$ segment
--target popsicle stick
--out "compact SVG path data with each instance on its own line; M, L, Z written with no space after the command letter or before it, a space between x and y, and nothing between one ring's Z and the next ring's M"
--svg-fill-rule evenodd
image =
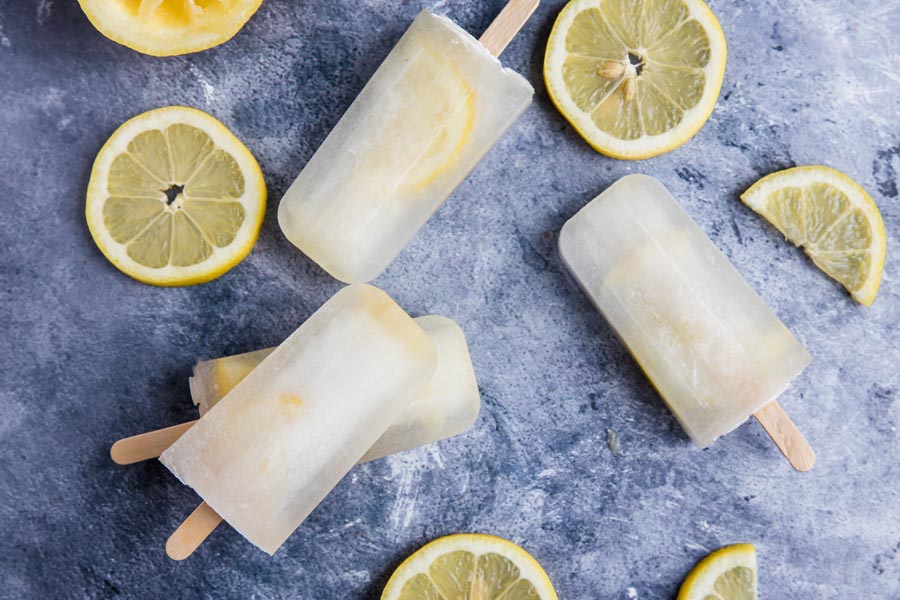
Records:
M495 57L499 57L508 45L538 7L540 0L510 0L507 4L479 39L480 43Z
M198 421L194 420L188 422L158 430L152 431L122 439L114 443L110 450L110 455L113 461L121 465L126 465L158 457L161 453L178 439L191 427Z
M174 560L183 560L190 556L214 530L222 520L221 516L216 512L204 501L189 515L168 539L165 546L167 555Z
M772 401L753 415L795 469L802 472L810 470L815 464L815 453L802 434L776 400Z

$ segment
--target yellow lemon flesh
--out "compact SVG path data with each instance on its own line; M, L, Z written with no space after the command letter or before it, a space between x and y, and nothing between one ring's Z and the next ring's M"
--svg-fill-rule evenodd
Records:
M86 217L94 241L106 257L121 271L142 282L164 286L187 285L209 281L229 270L247 255L255 243L264 216L266 191L262 173L256 160L243 144L218 120L196 109L175 106L149 111L127 121L108 140L95 160L87 192Z
M156 56L166 56L179 55L204 50L226 42L236 34L258 9L263 0L79 0L80 5L90 21L102 34L114 41L140 52Z
M804 249L818 267L845 287L858 302L870 307L874 300L880 285L886 250L886 234L879 209L863 188L845 174L825 166L802 166L774 173L758 181L741 196L742 201L773 224L787 239Z
M382 594L382 600L556 600L557 596L547 575L533 557L517 545L505 539L483 534L458 534L440 538L428 544L406 559L392 575Z
M677 600L757 600L757 564L755 548L750 544L737 544L724 547L709 554L688 574L680 589Z
M716 17L702 0L572 0L560 12L548 41L544 65L544 75L549 95L557 108L590 145L603 154L622 159L643 159L659 155L681 146L698 132L712 112L723 81L727 53L724 35Z
M464 77L452 63L429 47L423 39L421 43L421 52L393 85L391 93L397 100L390 113L383 115L382 121L374 128L384 133L384 137L359 171L367 189L377 190L376 197L390 197L395 193L411 193L423 189L453 164L465 145L473 128L475 109L474 93Z

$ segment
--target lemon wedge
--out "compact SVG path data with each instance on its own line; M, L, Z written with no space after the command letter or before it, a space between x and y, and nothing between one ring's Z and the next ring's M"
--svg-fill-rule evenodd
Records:
M698 563L685 579L676 600L757 600L757 564L755 548L750 544L737 544L724 547L711 553Z
M148 111L129 120L114 133L99 152L93 167L87 193L86 218L93 239L104 255L120 270L139 281L160 286L188 285L209 281L228 271L249 253L256 241L263 219L266 201L266 188L259 165L246 147L221 123L210 115L192 108L174 106Z
M880 211L873 200L862 187L845 174L825 166L801 166L770 174L754 184L741 197L743 202L770 222L789 240L804 249L818 267L845 287L858 302L870 307L880 286L886 251L886 235Z
M476 96L463 75L453 63L430 47L425 40L421 40L419 54L397 81L393 82L391 94L398 100L390 112L382 116L374 130L384 132L383 140L358 171L368 190L375 190L375 196L382 198L416 192L426 187L454 163L468 140L474 124Z
M404 561L391 576L382 594L382 600L555 600L557 596L547 575L534 558L518 545L498 537L481 534L457 534L440 538L426 545Z
M550 98L562 114L594 149L609 156L625 159L643 159L659 155L681 146L698 132L712 113L723 81L727 53L724 34L716 17L702 0L572 0L560 12L549 37L544 61L544 76Z
M95 28L111 40L143 53L158 56L171 56L201 51L221 44L232 38L254 14L263 0L79 0L81 7Z

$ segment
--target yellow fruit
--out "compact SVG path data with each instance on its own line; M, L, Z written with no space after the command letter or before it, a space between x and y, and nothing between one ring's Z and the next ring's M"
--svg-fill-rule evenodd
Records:
M103 35L116 42L143 53L158 56L169 56L201 51L222 44L234 36L253 15L261 4L262 0L79 0L80 5L90 21Z
M755 548L750 544L737 544L724 547L711 553L698 563L685 579L676 600L757 600L757 565Z
M114 133L99 152L93 167L87 193L86 219L94 241L106 257L120 270L139 281L160 286L188 285L209 281L228 271L245 257L255 244L265 211L266 190L260 166L246 147L221 123L210 115L192 108L175 106L148 111L129 120Z
M560 13L551 32L545 55L544 75L549 95L560 112L593 148L606 155L623 159L643 159L659 155L681 146L698 132L712 112L723 81L727 53L724 35L716 17L702 0L571 0Z
M847 175L825 166L802 166L774 173L759 180L741 196L742 201L773 224L786 238L804 249L818 267L842 284L858 302L870 307L880 286L886 251L886 235L880 211L867 192Z
M474 92L453 63L430 48L423 39L420 53L390 89L397 100L390 113L384 115L372 125L374 131L379 131L385 134L377 149L369 154L359 173L367 189L376 190L375 197L391 197L396 192L415 192L425 187L453 164L468 140L474 124L475 104ZM404 174L402 189L396 190L398 174Z
M440 538L428 544L407 558L391 576L382 594L382 600L555 600L557 596L546 574L534 558L518 545L498 537L481 534L458 534Z

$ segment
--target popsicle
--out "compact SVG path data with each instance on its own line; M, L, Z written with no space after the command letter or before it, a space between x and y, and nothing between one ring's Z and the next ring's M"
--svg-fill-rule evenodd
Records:
M801 470L812 468L814 453L775 400L811 361L810 355L659 181L644 175L630 175L619 180L578 212L562 228L558 249L565 265L624 342L693 442L704 448L755 414L794 466Z
M497 57L538 5L539 0L512 0L479 41L447 18L422 11L409 28L285 194L277 211L281 229L289 240L334 277L344 282L364 282L376 278L389 264L530 103L534 88L518 74L502 67Z
M361 283L340 290L159 457L162 463L184 483L192 487L205 502L187 521L213 522L212 514L220 515L251 542L271 555L378 439L435 374L436 351L428 335L383 291ZM171 557L182 558L181 552L166 545Z
M457 435L469 429L474 422L480 409L480 396L465 337L459 326L453 320L437 315L430 315L414 319L433 341L437 354L437 367L431 382L403 409L398 417L359 461L365 462ZM269 348L233 356L198 362L189 381L193 400L202 416L229 392L276 348ZM186 423L122 439L115 443L111 450L112 459L119 464L129 464L157 457L197 421Z

